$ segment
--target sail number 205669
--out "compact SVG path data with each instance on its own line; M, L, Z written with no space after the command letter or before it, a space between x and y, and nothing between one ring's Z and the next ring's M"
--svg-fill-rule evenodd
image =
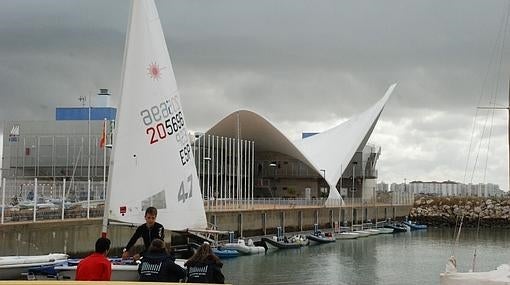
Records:
M167 119L163 122L157 123L155 126L151 126L146 129L146 133L150 138L150 144L153 144L170 136L177 132L184 127L184 119L181 112L179 112Z

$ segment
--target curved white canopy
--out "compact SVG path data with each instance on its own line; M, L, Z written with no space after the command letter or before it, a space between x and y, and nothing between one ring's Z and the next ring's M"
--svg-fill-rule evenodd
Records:
M397 84L393 84L388 89L383 97L369 109L334 127L328 130L313 136L293 142L299 150L313 162L316 170L325 170L326 175L325 179L329 185L331 189L335 189L344 169L345 169L352 159L357 150L365 146L387 101ZM340 194L336 191L330 191L328 199L341 199Z
M205 133L219 136L234 137L255 141L256 151L273 151L285 154L300 160L323 176L331 189L335 189L344 169L349 163L358 149L364 147L368 140L387 101L395 88L396 84L392 84L387 90L384 96L375 104L371 108L328 130L310 137L292 142L268 120L252 111L240 110L230 114L212 127ZM328 201L342 199L338 191L330 191Z

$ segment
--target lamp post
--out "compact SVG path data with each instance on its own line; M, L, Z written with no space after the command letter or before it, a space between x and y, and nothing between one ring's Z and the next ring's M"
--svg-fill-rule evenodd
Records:
M407 202L407 195L406 182L406 178L404 178L404 193L402 193L406 196L404 198Z
M354 209L354 200L355 182L355 169L357 162L353 161L352 180L352 186L351 190L352 194L351 203L351 233L353 230L354 218L353 213L354 215L353 207Z
M269 167L270 167L274 168L273 175L274 173L273 177L274 177L273 181L275 181L276 175L276 169L277 165L276 161L272 161L269 165ZM272 196L273 199L275 195L274 194L272 191L272 187L270 187L270 192Z
M206 177L207 177L207 181L206 185L206 189L204 192L204 197L206 192L207 194L207 205L209 209L210 207L210 197L209 180L209 162L211 161L211 157L205 157L203 158L204 164L204 166L207 165L207 176L204 174L203 176L205 180Z

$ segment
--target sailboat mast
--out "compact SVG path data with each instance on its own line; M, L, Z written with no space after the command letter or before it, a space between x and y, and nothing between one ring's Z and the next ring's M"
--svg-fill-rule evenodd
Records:
M508 186L507 190L510 190L510 78L509 80L509 90L508 94L509 96L507 109L508 113L508 121L507 125L508 131L507 130L508 144L508 178Z

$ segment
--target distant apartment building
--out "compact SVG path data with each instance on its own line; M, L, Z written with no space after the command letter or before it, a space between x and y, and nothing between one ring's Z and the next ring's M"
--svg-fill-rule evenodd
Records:
M408 183L392 183L389 188L393 192L409 192L415 194L426 194L440 196L460 196L491 197L495 197L505 195L505 192L500 189L499 185L490 183L485 184L481 183L477 184L465 184L447 180L449 181L438 182L434 181L427 182L421 181L412 181ZM378 189L382 189L386 183L378 183Z
M380 192L388 192L389 190L389 184L388 184L384 182L379 182L381 183L377 183L376 188L377 186L377 191Z

